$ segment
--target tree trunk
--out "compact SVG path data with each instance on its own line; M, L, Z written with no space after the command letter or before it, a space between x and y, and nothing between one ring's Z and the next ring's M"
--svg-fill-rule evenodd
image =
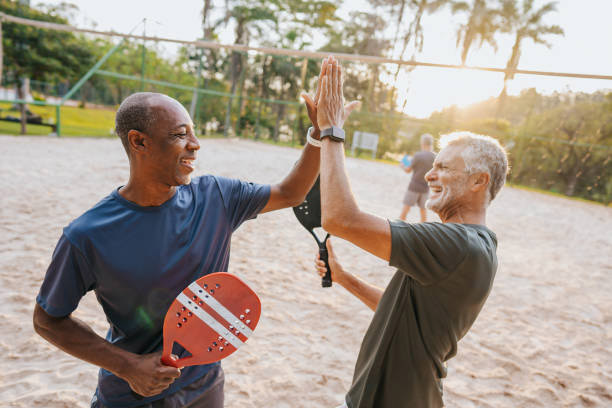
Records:
M376 85L378 77L378 65L373 65L372 73L371 74L371 78L368 89L368 110L371 112L376 112L376 102L375 97L376 89Z
M231 72L231 80L232 78L230 94L232 95L228 100L226 111L226 116L224 126L224 137L228 137L231 124L231 112L236 89L238 81L238 73L240 69L240 54L234 51L232 55Z
M0 19L0 86L2 85L3 71L3 47L2 26L2 22Z
M241 68L242 66L239 82L239 86L238 93L239 97L238 102L238 117L234 126L237 134L241 132L241 119L243 114L244 102L244 88L245 80L248 68L247 61L243 61L241 57ZM248 56L244 56L245 60L249 57Z
M276 142L280 141L279 140L279 132L280 124L282 120L284 117L286 105L282 104L279 104L277 110L277 115L273 136L273 140Z
M242 69L241 64L241 56L239 53L234 51L231 57L231 90L230 92L232 96L229 98L226 111L226 116L224 126L224 137L228 137L229 131L231 124L231 111L233 102L233 98L236 88L238 80L238 76ZM242 40L244 33L244 21L238 21L237 24L236 31L235 44L240 44Z
M262 65L262 73L260 79L259 99L263 99L267 97L267 86L265 81L267 69L267 65L269 58L268 56L265 56ZM264 102L259 100L258 105L258 112L256 122L255 137L256 141L260 136L260 123L263 106Z
M519 61L521 52L520 51L520 46L522 39L521 35L517 34L512 50L511 56L507 63L506 67L506 71L504 77L504 83L503 88L498 98L498 106L496 114L496 118L499 118L503 109L507 95L507 89L508 81L514 78L514 71L518 66Z
M228 137L229 135L229 131L231 124L231 112L233 100L233 98L234 97L228 97L228 100L226 110L226 115L224 125L224 137ZM236 85L236 81L233 80L232 83L230 92L232 96L233 96L235 91Z
M27 106L24 102L19 104L20 110L20 134L25 135L27 132ZM17 91L17 95L19 100L23 100L25 101L27 93L26 86L27 88L26 82L27 82L25 78L19 78L18 82Z

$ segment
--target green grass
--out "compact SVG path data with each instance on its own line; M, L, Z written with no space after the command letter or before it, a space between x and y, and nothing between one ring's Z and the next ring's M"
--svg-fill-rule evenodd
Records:
M514 183L508 182L505 184L510 187L528 191L539 193L561 198L593 204L601 205L605 207L612 207L612 203L606 204L598 201L590 200L585 198L579 197L568 196L561 193L529 186L522 185Z
M113 136L115 112L114 110L71 107L61 107L61 136L94 136L99 137L104 136L109 137ZM39 106L29 105L29 109L34 113L40 115L45 123L55 123L56 119L56 108L53 106ZM0 121L0 133L16 135L20 134L20 124ZM51 127L27 124L27 135L47 135L51 133ZM0 103L1 115L4 116L8 115L20 117L19 111L11 110L10 104L6 103Z
M0 134L16 135L20 134L21 128L20 123L14 122L10 122L0 121ZM52 132L51 128L47 126L33 125L28 124L27 129L29 135L47 135Z

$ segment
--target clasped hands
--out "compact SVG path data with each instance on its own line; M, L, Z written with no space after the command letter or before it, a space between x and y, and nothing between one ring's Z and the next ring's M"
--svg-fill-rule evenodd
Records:
M323 60L314 100L306 93L301 94L306 104L308 115L314 128L313 137L319 139L320 131L334 126L339 127L343 127L344 123L352 111L356 108L360 106L361 102L355 101L345 104L343 93L343 85L342 68L338 62L332 55Z

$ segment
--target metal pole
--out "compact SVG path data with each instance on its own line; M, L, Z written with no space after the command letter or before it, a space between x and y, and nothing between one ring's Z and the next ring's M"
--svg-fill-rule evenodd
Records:
M3 64L3 49L2 26L3 16L4 15L0 16L0 87L2 84Z
M123 43L125 40L123 39L117 44L102 57L82 78L65 94L60 103L62 105L79 90L82 86L108 59Z
M59 105L56 105L56 131L57 137L61 137L61 105L57 104Z

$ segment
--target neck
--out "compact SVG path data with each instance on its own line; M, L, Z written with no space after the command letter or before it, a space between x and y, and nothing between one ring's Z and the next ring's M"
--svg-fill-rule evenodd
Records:
M443 223L451 223L476 224L486 226L486 208L478 208L462 207L456 206L458 207L452 207L446 208L439 212L438 215Z
M176 190L176 186L171 186L163 183L153 182L150 180L145 180L131 172L130 174L130 178L127 184L119 189L119 194L126 199L140 206L160 206L174 196Z

